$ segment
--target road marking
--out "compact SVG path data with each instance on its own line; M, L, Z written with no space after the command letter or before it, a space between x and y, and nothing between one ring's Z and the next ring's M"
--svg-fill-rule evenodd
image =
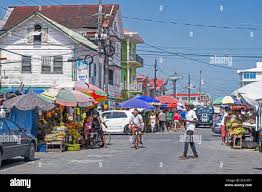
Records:
M99 163L103 161L104 160L97 159L99 160L72 160L71 163Z
M106 154L102 154L104 155L88 155L88 157L96 157L100 158L105 157L111 157L115 155Z

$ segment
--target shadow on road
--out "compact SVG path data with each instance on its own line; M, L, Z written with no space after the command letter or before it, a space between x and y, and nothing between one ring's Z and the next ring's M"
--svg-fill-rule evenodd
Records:
M262 171L262 168L253 168L253 169Z
M22 158L14 158L6 160L4 160L2 161L2 165L0 169L1 170L2 170L13 167L28 163L30 162L26 162L25 163L24 158L20 157ZM39 159L39 158L35 158L34 161L30 161L33 162L41 159Z

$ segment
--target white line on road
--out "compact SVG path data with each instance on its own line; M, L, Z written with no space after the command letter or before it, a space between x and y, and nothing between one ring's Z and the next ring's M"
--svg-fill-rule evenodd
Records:
M104 160L99 159L97 160L71 160L71 163L99 163L103 161Z

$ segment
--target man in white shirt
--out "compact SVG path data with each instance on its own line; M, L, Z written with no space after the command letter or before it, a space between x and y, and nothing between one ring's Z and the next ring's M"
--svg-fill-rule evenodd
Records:
M134 135L135 127L139 128L138 129L139 136L140 138L140 144L143 145L142 140L142 132L144 124L142 116L140 115L138 110L136 109L134 109L133 114L130 119L129 126L130 130L131 128L132 136Z
M193 139L194 129L195 131L195 126L198 120L197 116L194 110L193 111L194 107L195 106L187 104L186 107L187 111L186 116L186 137L185 141L184 154L179 158L183 160L188 159L187 155L189 142L194 155L194 158L198 158L198 156Z

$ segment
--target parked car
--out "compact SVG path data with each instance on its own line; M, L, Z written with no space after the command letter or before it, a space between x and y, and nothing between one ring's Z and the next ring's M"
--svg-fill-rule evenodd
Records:
M197 107L195 111L198 118L198 121L196 125L198 127L203 126L212 127L213 123L214 108L209 106L201 106Z
M212 132L219 134L221 133L221 128L220 130L221 123L223 116L220 115L215 118L214 119L212 127Z
M109 110L111 111L106 111L102 113L102 116L108 128L106 128L103 130L109 133L122 133L129 134L130 132L129 128L128 127L129 121L132 115L133 114L129 111L121 110Z
M4 160L12 158L18 156L23 156L25 160L26 161L30 161L34 160L35 153L37 144L37 140L33 135L26 133L26 131L25 130L20 128L16 123L10 120L5 118L1 118L0 121L0 167L3 159Z

